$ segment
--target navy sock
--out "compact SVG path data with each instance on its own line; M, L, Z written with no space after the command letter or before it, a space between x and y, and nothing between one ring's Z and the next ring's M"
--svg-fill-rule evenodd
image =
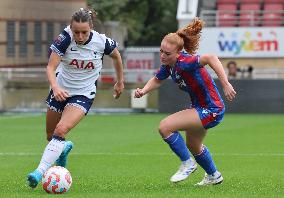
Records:
M164 141L168 143L173 152L179 157L181 161L185 161L189 159L190 157L190 155L187 147L184 141L182 136L181 136L179 132L173 132L171 135L164 139Z
M197 155L194 155L196 161L205 171L208 175L211 175L216 172L217 169L214 163L210 153L208 149L204 146L203 145L203 149L201 153Z
M53 134L52 139L55 139L61 141L65 141L65 138L63 138L59 136L54 135Z

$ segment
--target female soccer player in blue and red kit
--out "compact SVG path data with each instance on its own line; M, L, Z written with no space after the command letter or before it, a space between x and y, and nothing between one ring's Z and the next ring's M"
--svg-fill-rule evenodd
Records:
M216 55L208 54L200 56L194 55L198 47L203 25L203 21L195 17L192 23L185 28L181 29L174 33L170 33L163 38L160 48L160 57L161 65L159 70L153 78L148 81L143 89L137 88L135 92L135 97L139 98L151 91L161 86L162 82L170 76L180 89L188 93L191 99L191 107L173 114L167 117L160 122L159 131L165 142L168 143L173 152L179 157L182 162L180 168L170 179L173 182L178 182L187 178L191 173L195 171L197 167L196 162L204 169L206 173L204 179L196 184L201 186L222 183L223 179L222 175L217 169L207 148L203 143L205 137L208 129L213 127L220 123L224 116L225 108L223 101L212 78L204 66L209 65L215 71L222 86L226 99L232 101L237 93L229 82L221 63ZM180 130L185 131L186 137L186 145L179 131ZM195 161L190 156L189 150L194 155Z

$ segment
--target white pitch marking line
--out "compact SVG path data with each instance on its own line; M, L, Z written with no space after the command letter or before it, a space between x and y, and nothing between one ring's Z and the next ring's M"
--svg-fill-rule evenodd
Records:
M163 153L126 153L128 152L122 153L113 153L109 152L107 153L101 152L103 153L70 153L70 155L80 155L99 156L112 156L110 155L117 156L168 156L173 155L175 154ZM254 157L269 156L280 157L284 157L284 153L226 153L214 153L211 155L216 156L231 156L250 157ZM36 153L22 152L16 153L18 152L0 152L0 156L32 156L43 155L40 153Z
M7 115L1 116L0 114L0 121L3 120L14 119L18 119L30 117L36 117L40 115L34 115L30 114L32 115Z

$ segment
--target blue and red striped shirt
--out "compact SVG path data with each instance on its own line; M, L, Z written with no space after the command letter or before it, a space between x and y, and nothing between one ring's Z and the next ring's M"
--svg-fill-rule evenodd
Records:
M200 64L200 56L193 56L185 52L181 52L178 58L176 63L173 67L166 65L161 65L159 70L155 75L157 79L162 80L167 79L170 75L175 83L177 83L180 89L188 93L189 93L192 103L192 107L213 108L218 108L224 109L224 103L222 99L214 81L204 66Z

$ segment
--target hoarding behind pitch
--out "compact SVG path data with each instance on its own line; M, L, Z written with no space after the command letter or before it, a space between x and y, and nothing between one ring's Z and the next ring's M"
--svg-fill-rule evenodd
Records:
M154 69L154 53L152 52L144 52L136 53L130 52L126 54L126 68L129 69L142 69L140 70Z
M238 57L242 58L251 57L255 58L274 57L284 57L284 47L283 49L284 41L284 28L279 28L263 27L259 28L203 28L200 46L198 53L202 54L207 53L213 53L217 54L220 58L234 58Z

